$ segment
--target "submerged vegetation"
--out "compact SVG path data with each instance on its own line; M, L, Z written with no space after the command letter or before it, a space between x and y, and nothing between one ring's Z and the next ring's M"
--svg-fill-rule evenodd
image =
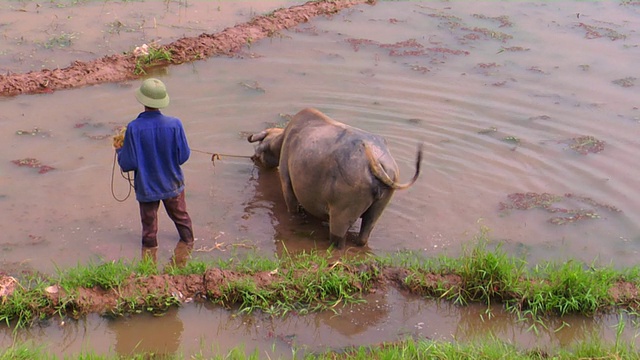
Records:
M508 201L499 203L498 210L504 214L512 210L528 210L537 208L542 209L551 214L559 214L548 219L549 222L556 225L564 225L587 219L599 219L601 216L597 209L608 211L610 213L620 213L621 210L611 205L598 202L588 197L567 193L563 195L559 195L547 193L541 193L529 192L527 193L512 193L507 196ZM584 208L585 205L590 206L590 208Z

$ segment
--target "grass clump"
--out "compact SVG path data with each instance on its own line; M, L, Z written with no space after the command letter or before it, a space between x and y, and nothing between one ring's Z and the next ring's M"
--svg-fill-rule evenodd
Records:
M17 328L30 326L33 321L46 318L54 313L51 310L47 311L43 309L50 309L51 304L50 300L44 295L45 291L46 283L39 280L29 281L26 285L18 287L11 296L4 298L0 308L0 321L4 322L8 325L13 324Z
M59 269L58 282L61 287L67 291L71 291L78 288L91 288L97 286L106 290L118 288L132 272L132 268L121 260L117 261L97 264L90 263L86 265L79 265L64 271ZM144 267L144 261L139 265Z
M535 317L543 313L553 313L561 316L572 313L580 313L586 315L592 315L601 310L615 305L615 301L609 292L616 282L622 279L622 275L611 268L597 268L579 263L575 261L569 261L563 264L547 264L543 266L536 266L528 283L526 292L523 297L525 303L523 307Z
M134 75L142 75L147 73L146 70L151 67L169 63L172 61L172 55L171 51L163 47L154 45L148 45L144 44L144 45L135 49L134 54L136 57L136 61L134 69Z
M331 309L340 304L350 304L359 302L361 295L371 290L373 275L368 272L354 272L352 266L339 262L329 263L329 257L312 252L275 260L251 258L236 265L234 269L236 277L222 284L220 294L214 292L209 295L210 300L226 306L238 304L241 312L250 313L258 311L273 315L284 315L290 312L301 314Z
M464 250L463 255L457 258L442 256L435 259L422 259L414 255L410 257L404 256L401 264L405 264L410 271L404 282L406 286L414 292L449 300L458 305L465 305L471 302L482 302L490 306L494 302L510 303L521 298L526 289L521 280L526 277L526 263L524 259L513 258L503 251L499 245L493 250L488 249L486 237L487 230L483 229L476 239L475 245Z
M490 305L493 300L509 301L517 297L521 290L521 281L524 275L524 267L526 263L521 259L515 259L509 256L499 248L494 251L487 250L485 246L481 245L467 250L465 255L458 260L456 265L457 273L461 278L462 282L454 298L455 303L465 304L469 301L483 301Z

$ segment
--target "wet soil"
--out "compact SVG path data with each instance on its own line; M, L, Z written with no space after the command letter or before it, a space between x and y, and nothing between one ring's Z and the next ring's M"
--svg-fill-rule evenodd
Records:
M375 2L370 0L342 0L340 1L311 1L301 5L277 10L267 15L256 17L248 23L239 24L214 34L204 33L197 37L184 37L166 45L159 46L156 50L170 53L170 59L155 61L145 66L147 68L181 64L221 55L231 55L251 42L275 35L280 31L296 26L316 16L334 14L345 8L358 4ZM10 96L25 94L49 93L56 90L74 88L108 82L119 82L139 78L141 72L136 70L139 63L139 54L133 53L110 55L88 62L75 61L70 66L60 69L45 69L35 72L0 75L0 96Z

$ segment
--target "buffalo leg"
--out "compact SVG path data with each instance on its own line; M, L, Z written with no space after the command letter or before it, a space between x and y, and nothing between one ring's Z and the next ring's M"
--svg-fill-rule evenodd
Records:
M287 166L282 165L279 170L282 189L283 194L286 205L289 213L298 213L298 201L293 190L292 184L289 175Z
M339 211L334 209L330 209L329 213L330 217L329 221L330 227L330 239L332 243L336 245L338 249L344 249L346 245L346 238L347 232L357 218L352 216L350 210Z
M361 218L362 218L360 230L359 235L356 241L355 241L358 246L365 246L375 225L389 201L389 200L384 201L384 198L373 203L364 213Z
M330 240L331 244L335 245L337 249L344 249L346 246L346 235L341 237L332 233L330 235Z

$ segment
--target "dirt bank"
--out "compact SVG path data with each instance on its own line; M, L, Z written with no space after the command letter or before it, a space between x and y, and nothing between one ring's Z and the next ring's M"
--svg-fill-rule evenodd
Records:
M273 36L282 30L288 29L319 15L330 15L357 4L375 3L371 0L323 0L321 1L310 1L302 5L280 9L266 15L259 16L246 23L236 25L215 34L204 33L197 37L185 37L166 45L159 46L157 50L170 52L170 59L155 61L149 65L153 67L182 64L215 56L232 54L246 45L266 37ZM140 62L134 53L120 55L110 55L88 62L76 61L66 68L52 70L48 69L19 74L0 74L0 96L13 96L21 94L49 93L61 89L67 89L108 82L118 82L142 77L140 71L135 71Z
M193 302L208 302L228 308L261 309L260 298L272 306L279 303L317 308L318 303L333 307L342 302L342 296L359 296L386 291L391 286L402 292L428 298L438 298L458 302L502 303L513 311L526 313L536 302L531 296L547 283L552 288L562 288L564 284L550 284L554 281L538 279L522 280L532 282L532 291L516 291L499 280L494 279L485 284L477 284L460 274L429 272L396 267L388 267L374 261L357 264L343 263L339 261L325 266L316 266L312 276L314 287L308 284L309 271L297 269L281 269L269 271L248 272L214 268L209 268L202 274L175 275L165 274L142 276L133 273L116 287L104 288L100 286L79 287L67 292L58 284L47 287L44 292L37 290L26 290L16 300L29 298L29 316L10 312L12 296L22 286L13 277L0 275L0 296L6 314L1 314L11 321L24 317L22 321L59 315L80 318L94 312L107 317L147 311L162 313L172 306ZM580 307L566 312L588 315L603 314L619 308L637 311L640 298L636 284L622 278L611 283L606 295L597 301L597 305L591 312ZM346 279L342 286L343 292L331 292L332 284L328 279ZM542 302L551 302L560 299L565 295L556 290L548 290L556 295ZM539 316L555 315L562 310L549 308ZM479 288L489 289L489 293L478 293ZM313 287L324 288L315 294ZM578 298L581 294L571 294L574 300Z

